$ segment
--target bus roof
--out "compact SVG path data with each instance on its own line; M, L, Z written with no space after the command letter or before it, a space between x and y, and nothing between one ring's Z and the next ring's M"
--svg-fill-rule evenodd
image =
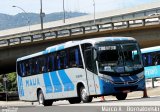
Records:
M126 40L136 41L134 38L130 37L99 37L97 38L87 39L75 41L70 41L60 44L52 46L47 48L43 51L36 53L26 56L22 57L17 59L17 61L19 61L35 57L37 56L41 56L41 55L57 51L67 48L79 45L80 44L89 43L94 44L98 42L105 41L111 42L112 41L128 41Z
M160 51L160 46L156 46L154 47L150 47L141 49L141 53L148 53L153 52Z

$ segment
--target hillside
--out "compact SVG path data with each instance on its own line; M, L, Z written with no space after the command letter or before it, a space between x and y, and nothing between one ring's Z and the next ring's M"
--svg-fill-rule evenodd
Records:
M40 18L39 14L35 13L20 13L16 15L12 16L14 15L9 15L0 13L0 30L3 30L13 28L24 26L28 25L28 20L29 20L31 25L40 23ZM56 13L46 14L44 18L44 22L56 21L59 20L63 19L63 12L58 12ZM66 12L66 18L78 17L79 16L87 15L87 13L73 12Z

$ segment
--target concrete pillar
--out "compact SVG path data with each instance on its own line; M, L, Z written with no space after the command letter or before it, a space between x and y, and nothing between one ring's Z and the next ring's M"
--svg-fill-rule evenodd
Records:
M19 44L21 44L21 37L17 38L19 39Z
M84 35L85 33L85 27L82 27L82 31Z
M126 21L126 28L129 28L130 26L129 21Z
M30 36L31 42L33 42L33 35Z
M67 30L69 31L69 36L72 36L72 30L71 29Z
M97 29L97 31L98 33L100 28L98 27L101 25L96 25Z
M55 35L55 38L59 37L58 36L58 32L56 31L54 31Z
M142 22L142 26L145 26L145 19L143 19Z
M45 40L45 36L44 33L41 33L43 40Z
M7 40L7 44L9 47L10 43L10 40L8 38Z
M111 27L113 31L114 29L114 23L111 23Z

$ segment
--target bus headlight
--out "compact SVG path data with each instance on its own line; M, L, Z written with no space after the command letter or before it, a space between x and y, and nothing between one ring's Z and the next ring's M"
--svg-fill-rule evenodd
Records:
M139 80L143 79L144 78L144 74L140 74L142 75L138 75Z

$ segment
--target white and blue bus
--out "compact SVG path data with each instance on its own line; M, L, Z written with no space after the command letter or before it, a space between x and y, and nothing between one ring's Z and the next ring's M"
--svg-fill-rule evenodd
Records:
M156 78L160 77L160 46L157 46L153 47L145 48L141 49L143 59L145 72L145 77L148 78Z
M137 91L143 91L145 88L145 83L144 70L142 58L139 46L136 40L130 37L104 37L100 38L87 39L78 41L72 41L50 47L49 47L43 51L37 53L22 57L17 59L17 71L18 91L20 100L31 101L39 101L40 104L47 106L52 105L53 101L64 100L68 100L71 104L76 103L85 102L83 103L91 102L93 97L96 97L110 95L114 95L118 100L122 100L126 99L128 92Z

